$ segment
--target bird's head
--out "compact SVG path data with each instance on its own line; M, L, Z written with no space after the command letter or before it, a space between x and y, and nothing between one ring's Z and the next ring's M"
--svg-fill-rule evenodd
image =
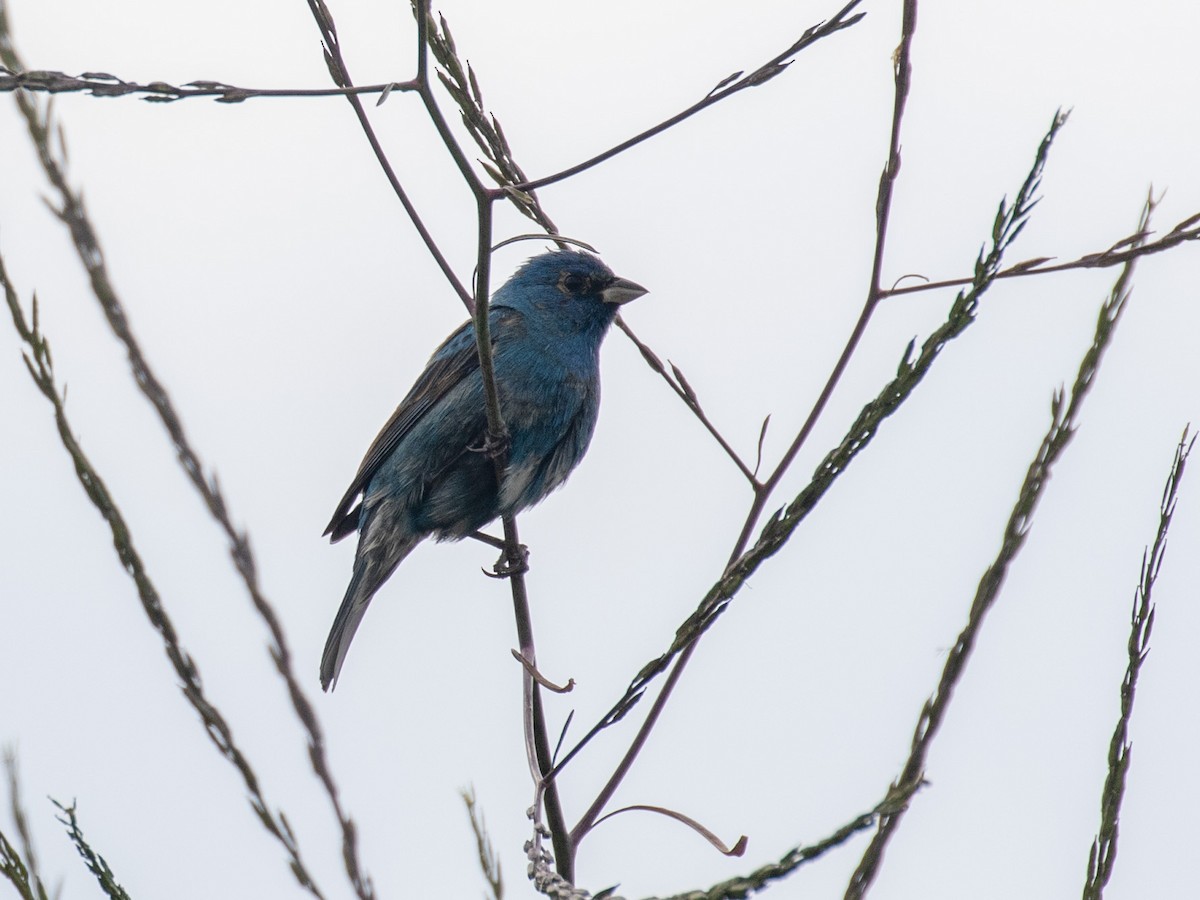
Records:
M492 305L512 307L526 313L547 314L580 329L597 326L601 332L609 325L622 305L647 293L646 289L631 281L617 276L599 259L585 252L573 250L556 250L531 258L494 294Z

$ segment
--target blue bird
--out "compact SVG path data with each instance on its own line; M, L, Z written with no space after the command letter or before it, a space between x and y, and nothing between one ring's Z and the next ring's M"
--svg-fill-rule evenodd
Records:
M483 450L487 435L485 403L473 324L469 320L442 344L369 449L325 532L334 543L357 530L359 537L353 574L325 646L319 674L324 691L335 685L351 641L374 594L418 543L431 535L438 541L464 539L500 516L514 514L533 505L562 484L584 456L597 421L600 396L599 347L620 306L648 292L642 286L617 276L597 258L579 251L559 249L531 258L494 294L489 309L489 325L501 412L510 434L507 464L498 485L493 458Z

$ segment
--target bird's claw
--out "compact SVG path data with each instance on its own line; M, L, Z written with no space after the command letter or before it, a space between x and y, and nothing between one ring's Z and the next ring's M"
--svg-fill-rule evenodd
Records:
M506 579L529 571L529 551L527 545L522 544L518 546L518 556L514 559L509 556L507 548L502 552L499 558L492 568L491 573L484 569L484 574L496 579Z
M495 459L507 453L511 445L511 439L507 430L500 434L495 434L489 431L485 433L481 442L477 445L468 446L468 450L483 454L490 459Z

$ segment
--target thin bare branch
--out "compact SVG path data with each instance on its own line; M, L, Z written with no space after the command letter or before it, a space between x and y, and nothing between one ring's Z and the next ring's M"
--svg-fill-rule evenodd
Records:
M634 804L612 811L598 818L593 827L620 814L633 811L651 812L674 820L683 824L700 836L722 855L729 857L742 857L748 845L748 837L742 834L733 845L726 844L714 832L691 817L672 809L656 805Z
M539 684L530 673L537 667L532 618L524 572L526 553L520 542L516 517L506 514L502 518L505 546L520 656L526 664L523 674L523 717L527 756L537 797L533 806L534 825L540 825L540 807L544 804L561 876L569 880L573 879L573 855L567 836L556 784L545 779L553 764ZM488 315L489 311L493 200L483 192L477 192L477 254L474 293L473 322L484 392L488 426L485 451L493 460L498 484L502 482L509 455L509 433L503 418L496 381Z
M711 106L745 89L761 85L785 71L795 56L825 37L852 26L864 17L865 13L850 15L851 11L860 4L862 0L852 0L828 20L808 29L797 41L749 74L742 76L740 72L725 79L699 101L676 115L589 159L547 176L513 184L514 189L527 192L564 180L596 166L633 147L669 129Z
M359 97L354 93L347 93L346 97L351 106L384 174L425 246L465 307L471 311L471 294L457 276L421 218L395 172L373 128ZM342 55L335 24L323 0L306 0L322 36L327 67L335 84L341 89L349 89L354 85Z
M754 488L759 484L754 473L741 458L704 412L695 393L689 385L685 386L676 379L681 373L673 366L677 377L673 378L653 350L638 338L619 314L615 320L616 326L623 332L637 348L648 365L661 376L666 383L686 405L747 479Z
M880 284L894 185L901 169L900 136L904 113L911 82L911 47L916 26L917 0L905 0L902 19L901 40L894 57L894 99L888 153L880 178L876 202L876 236L866 299L859 317L823 388L804 423L770 475L757 491L741 532L730 557L730 564L743 552L773 492L804 445L829 401L859 343L880 300L882 288Z

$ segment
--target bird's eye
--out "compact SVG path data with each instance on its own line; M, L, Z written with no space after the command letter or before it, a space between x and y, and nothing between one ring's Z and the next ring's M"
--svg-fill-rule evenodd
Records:
M585 287L587 283L587 277L576 273L571 273L564 276L562 283L563 287L569 292L573 294L580 293Z

